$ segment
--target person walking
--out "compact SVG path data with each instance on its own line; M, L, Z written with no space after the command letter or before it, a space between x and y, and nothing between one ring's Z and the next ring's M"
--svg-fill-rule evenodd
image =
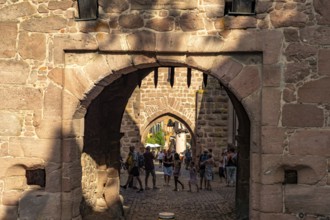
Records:
M197 186L196 187L197 192L199 192L199 189L197 181L197 171L195 165L196 164L192 161L191 160L189 167L190 165L189 170L189 179L188 184L189 188L188 192L192 192L191 187L193 185Z
M212 154L208 154L208 159L203 162L203 163L205 166L205 177L204 175L206 182L206 190L212 191L210 190L212 190L211 183L212 179L213 181L213 174L214 160Z
M174 173L173 171L174 181L175 187L173 191L178 191L177 183L178 184L179 182L180 186L181 184L182 190L184 190L184 186L182 182L179 179L181 172L181 164L180 155L177 153L175 153L174 156Z
M129 151L130 149L126 162L128 165L128 169L129 175L127 181L125 185L121 185L122 188L126 189L128 184L131 182L134 177L136 178L139 184L140 188L137 192L142 192L143 190L142 182L139 176L138 156L135 151L135 147L134 146L130 146Z
M173 171L173 155L170 148L169 148L166 153L164 157L163 166L164 176L165 186L169 186L170 179L172 175Z
M185 167L187 171L190 166L190 163L192 159L192 157L191 150L189 149L187 149L184 156L185 160Z
M208 159L208 150L204 150L202 155L200 155L199 160L199 166L200 182L200 189L202 189L203 182L204 182L204 186L206 189L206 181L204 177L205 177L205 165L206 164L202 163Z
M237 155L235 152L235 147L234 149L233 147L229 149L227 155L226 173L227 181L227 186L235 186L236 184L236 173L237 159Z
M158 189L156 186L156 177L154 164L153 159L154 161L154 155L151 151L150 153L150 146L147 146L146 148L146 152L143 154L144 158L145 176L145 190L149 190L150 189L148 186L148 179L150 174L152 175L152 179L153 189Z
M164 151L165 153L165 150L161 150L158 154L158 157L157 158L159 162L159 168L162 168L163 164L163 160L165 155Z

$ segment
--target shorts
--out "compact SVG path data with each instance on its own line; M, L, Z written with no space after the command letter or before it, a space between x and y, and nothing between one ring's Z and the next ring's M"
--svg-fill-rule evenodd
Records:
M168 176L172 176L173 172L173 167L172 166L168 167L163 166L165 167L163 167L164 175Z
M139 168L138 167L134 167L130 170L129 174L136 177L137 176L139 176Z
M150 173L154 178L156 174L155 173L155 169L150 169L152 170L145 170L145 174L147 177Z
M205 174L205 169L201 169L199 170L200 178L204 178Z

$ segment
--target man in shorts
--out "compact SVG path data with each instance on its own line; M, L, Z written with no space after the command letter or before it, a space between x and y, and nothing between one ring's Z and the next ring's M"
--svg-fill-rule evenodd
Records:
M134 146L130 146L130 151L127 158L126 162L128 165L128 171L129 175L126 184L121 186L122 188L126 189L128 184L131 182L135 176L138 181L140 188L137 192L141 192L143 191L142 182L139 176L139 168L138 159L138 155L135 151L135 147Z

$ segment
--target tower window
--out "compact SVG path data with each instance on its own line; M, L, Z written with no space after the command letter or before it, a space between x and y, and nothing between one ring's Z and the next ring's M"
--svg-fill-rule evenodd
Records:
M225 3L225 14L230 15L254 15L255 13L255 0L226 0Z
M76 20L93 20L97 19L98 15L98 1L96 0L78 0L78 6L79 18Z

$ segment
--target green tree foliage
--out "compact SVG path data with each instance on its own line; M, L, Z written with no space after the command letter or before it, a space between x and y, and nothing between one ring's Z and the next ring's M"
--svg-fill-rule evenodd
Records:
M164 137L164 132L162 131L160 131L152 135L148 138L147 139L147 143L154 144L158 144L162 146L164 146L165 142Z

